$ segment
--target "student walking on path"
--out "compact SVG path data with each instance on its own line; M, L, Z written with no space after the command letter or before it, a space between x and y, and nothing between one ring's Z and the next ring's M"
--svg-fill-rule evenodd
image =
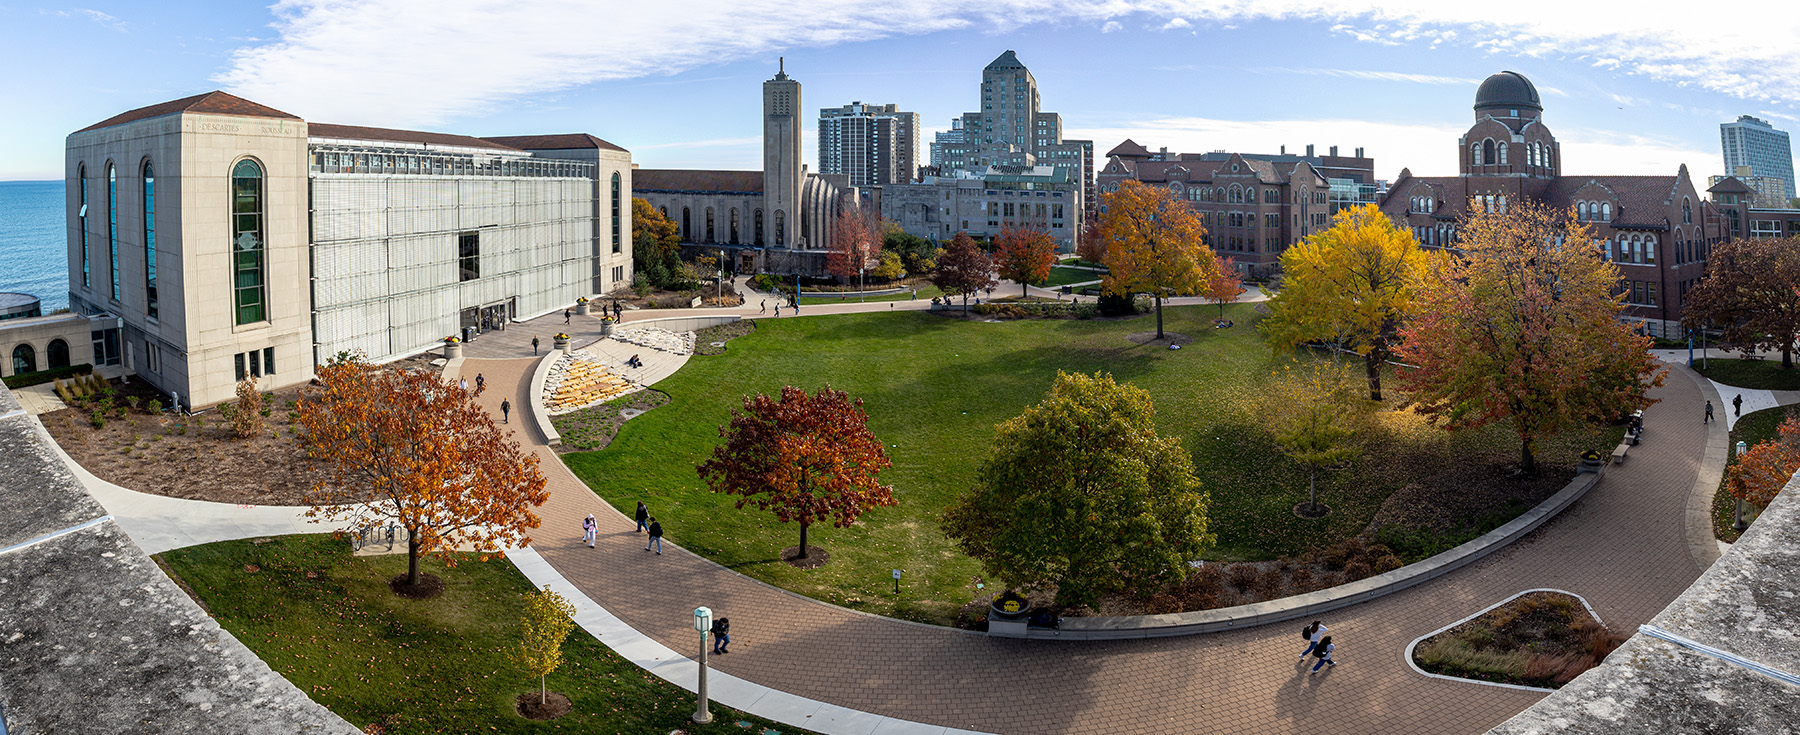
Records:
M768 309L768 304L765 298L761 303L761 309L758 313L767 313Z
M1739 417L1743 416L1741 410L1743 403L1743 399L1741 394L1737 394L1734 398L1732 402L1734 409L1735 416Z
M1335 667L1335 663L1332 659L1332 654L1335 649L1331 636L1324 636L1313 650L1313 655L1317 660L1308 675L1317 673L1321 667L1328 666Z
M582 526L584 533L584 540L590 548L595 548L595 542L597 530L597 521L591 512L582 522Z
M484 374L478 373L476 380L476 386L478 394L484 390L485 386L485 379Z
M1702 423L1710 423L1714 417L1714 408L1710 400L1707 400L1705 404L1705 415Z
M649 519L649 538L645 550L650 551L653 544L657 555L662 555L661 546L662 544L663 530L660 524L654 517Z
M1321 621L1315 621L1309 625L1303 628L1303 638L1308 639L1308 645L1299 658L1302 661L1318 648L1324 634L1329 631L1328 627L1324 626Z
M540 342L538 337L534 335L531 341L531 343L533 350L533 354L536 355L539 353Z
M635 513L636 529L634 532L642 532L646 530L649 516L646 504L639 500Z
M503 423L509 423L510 403L508 399L503 399L500 407L503 415Z
M730 641L729 633L730 623L728 618L720 617L713 624L711 632L714 638L713 654L727 654Z
M565 325L570 324L572 316L572 310L565 309L564 313L565 321Z

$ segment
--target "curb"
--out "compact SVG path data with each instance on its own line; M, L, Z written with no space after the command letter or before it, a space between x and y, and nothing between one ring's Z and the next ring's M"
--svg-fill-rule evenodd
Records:
M561 358L565 354L558 350L552 350L538 359L528 386L528 395L529 413L535 426L547 445L553 447L561 445L560 434L554 429L542 397L542 393L550 369L555 363L552 357Z
M1521 591L1468 616L1413 639L1402 652L1404 662L1417 674L1430 678L1533 692L1555 693L1556 689L1492 682L1475 679L1430 673L1422 669L1414 660L1413 652L1421 642L1475 619L1528 594L1539 592L1549 592L1567 595L1578 600L1593 619L1604 626L1604 622L1586 599L1576 593L1554 588L1535 588Z
M1074 618L1062 619L1059 630L1031 629L1023 638L1045 640L1110 640L1183 636L1235 630L1302 618L1311 617L1398 592L1442 576L1473 563L1537 529L1597 485L1605 472L1604 465L1598 473L1581 473L1549 499L1497 529L1450 550L1405 567L1335 587L1276 600L1211 610L1157 615Z

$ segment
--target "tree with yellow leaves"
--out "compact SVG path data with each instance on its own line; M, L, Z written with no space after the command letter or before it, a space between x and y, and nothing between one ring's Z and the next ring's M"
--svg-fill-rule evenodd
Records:
M528 530L541 525L533 510L549 498L537 460L504 436L472 393L427 371L373 366L354 355L318 368L318 386L304 391L297 404L302 444L309 457L325 461L328 475L308 493L308 516L357 528L393 522L407 531L409 568L404 580L393 581L395 592L427 597L436 587L421 584L418 561L422 555L433 555L454 567L458 547L471 548L484 560L505 555L504 549L529 545Z
M1356 442L1358 420L1365 415L1361 410L1371 404L1355 400L1350 374L1344 366L1334 361L1317 361L1297 369L1291 365L1277 373L1274 390L1268 396L1267 421L1286 454L1307 469L1309 477L1309 502L1302 513L1310 518L1325 514L1317 502L1316 478L1319 470L1337 467L1355 458L1361 452Z
M572 618L577 610L564 598L546 586L540 590L535 590L523 594L525 610L520 622L520 645L514 652L515 660L526 672L540 676L540 706L547 703L547 675L554 672L563 662L562 645L575 626Z
M1371 401L1381 401L1381 366L1391 355L1401 325L1412 311L1417 285L1425 272L1428 256L1421 250L1415 238L1372 205L1339 212L1331 228L1311 236L1282 254L1282 289L1270 299L1271 314L1259 327L1272 346L1283 351L1301 343L1328 341L1363 356Z
M1136 181L1123 181L1118 191L1102 195L1103 209L1099 231L1104 247L1104 264L1110 271L1103 281L1105 293L1126 298L1137 292L1149 292L1155 301L1158 340L1164 338L1162 303L1165 297L1199 293L1206 289L1218 266L1217 260L1203 243L1205 229L1192 209L1163 188L1146 186Z

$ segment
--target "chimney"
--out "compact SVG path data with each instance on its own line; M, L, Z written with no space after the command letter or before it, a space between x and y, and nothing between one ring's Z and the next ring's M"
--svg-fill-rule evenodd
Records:
M1170 160L1167 147L1160 147L1159 160L1166 161Z
M1315 153L1314 152L1315 148L1313 144L1308 144L1306 147L1306 157L1314 157Z
M1338 146L1334 145L1329 147L1329 155L1332 157L1338 157Z
M1281 145L1280 148L1280 155L1281 155L1285 156L1286 154L1285 145Z
M1362 147L1357 147L1355 150L1355 158L1365 158L1364 153L1365 149Z

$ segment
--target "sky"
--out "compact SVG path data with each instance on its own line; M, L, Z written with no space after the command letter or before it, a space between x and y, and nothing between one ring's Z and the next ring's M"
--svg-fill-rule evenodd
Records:
M1750 113L1785 129L1800 128L1800 15L1790 0L1749 0L1711 9L1689 3L1520 0L1503 4L1390 0L1374 11L1366 0L698 0L280 0L272 5L204 0L41 4L0 2L0 180L61 179L67 134L126 110L220 88L311 121L485 135L588 132L627 148L641 167L751 169L760 167L760 82L772 76L782 56L809 109L861 102L892 103L921 114L925 139L977 104L981 68L1011 49L1038 80L1044 109L1062 114L1066 137L1094 139L1097 158L1128 136L1153 150L1262 152L1365 148L1384 180L1409 167L1416 175L1455 174L1457 138L1473 121L1472 100L1480 80L1503 69L1524 73L1543 93L1544 122L1562 143L1565 174L1669 174L1685 163L1697 180L1723 171L1717 125ZM805 142L808 162L817 160L814 123Z

